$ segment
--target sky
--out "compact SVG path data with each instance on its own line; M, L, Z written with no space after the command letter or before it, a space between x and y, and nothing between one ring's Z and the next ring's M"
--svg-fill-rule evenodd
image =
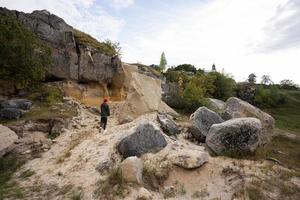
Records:
M214 63L218 70L230 74L238 81L245 81L250 73L256 73L259 82L261 75L269 75L275 83L285 79L290 79L300 85L300 0L16 0L0 0L0 6L27 12L44 9L63 18L69 24L93 36L99 40L110 39L114 41L119 41L122 47L122 61L132 63L139 62L145 64L159 64L160 56L164 51L169 67L185 63L193 64L198 68L209 70Z

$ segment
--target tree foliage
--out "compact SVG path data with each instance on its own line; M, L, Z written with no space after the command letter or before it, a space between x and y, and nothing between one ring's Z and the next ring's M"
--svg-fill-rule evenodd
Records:
M255 83L256 81L256 77L257 77L254 73L250 73L252 74L249 74L248 78L248 82L251 83Z
M294 81L287 79L283 79L285 80L280 81L280 88L285 89L292 90L299 89L299 86L293 82Z
M45 75L47 66L50 64L50 49L40 41L38 39L33 33L22 25L17 20L14 16L8 16L2 15L0 18L0 75L1 79L5 81L12 82L17 88L24 87L30 84L43 79Z
M181 64L174 68L175 71L180 71L191 72L196 73L197 71L196 67L194 65L188 64Z
M162 72L165 71L167 64L167 60L166 59L165 54L166 53L162 52L160 60L160 66L159 64L160 69Z
M261 79L262 79L261 82L263 85L268 85L273 84L273 81L272 81L270 76L268 75L263 75Z

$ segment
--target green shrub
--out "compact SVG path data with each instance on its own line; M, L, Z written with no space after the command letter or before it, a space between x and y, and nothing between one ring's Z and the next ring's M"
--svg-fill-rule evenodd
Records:
M47 66L50 64L50 55L51 53L50 48L46 47L37 37L36 35L26 28L13 16L5 15L4 14L0 16L0 76L2 80L8 81L14 84L15 88L23 88L33 83L43 80L45 75Z
M256 93L254 99L254 103L258 106L264 108L276 107L285 103L285 97L280 93L278 88L275 86L270 87L270 89L267 89L262 86L259 86L256 91Z
M110 56L119 55L121 54L121 48L119 43L118 42L116 43L109 40L105 40L104 42L100 42L91 36L85 33L75 29L74 34L75 39L77 43L87 45L99 50L100 51Z

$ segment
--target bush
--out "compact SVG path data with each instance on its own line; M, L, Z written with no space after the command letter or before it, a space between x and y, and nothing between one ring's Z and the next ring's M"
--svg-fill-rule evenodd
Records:
M299 89L299 86L296 84L291 80L285 79L284 81L283 79L280 83L280 88L282 89L295 90Z
M216 72L212 72L207 75L209 76L214 80L213 83L215 89L214 90L211 94L212 97L226 101L228 98L236 95L236 88L237 88L235 80L223 74Z
M23 88L31 84L35 83L44 79L47 67L50 63L50 56L51 52L50 49L37 38L36 35L26 28L13 16L1 15L0 18L0 76L2 80L10 82L14 84L15 88Z
M276 107L285 103L285 97L281 94L276 86L272 86L270 89L266 89L262 86L259 86L256 91L256 93L254 99L254 103L258 106L262 108L265 108Z
M183 64L179 65L173 69L176 71L179 71L192 72L195 74L197 71L197 69L195 68L196 67L190 64Z

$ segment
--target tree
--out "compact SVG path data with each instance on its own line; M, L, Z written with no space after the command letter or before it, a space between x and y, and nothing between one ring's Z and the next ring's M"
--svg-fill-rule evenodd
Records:
M273 81L272 81L270 76L268 75L263 75L261 79L262 79L261 82L264 86L265 85L273 84Z
M195 74L197 71L197 70L194 65L188 64L181 64L174 68L175 71L179 71L192 72Z
M216 72L216 67L214 63L212 66L212 72Z
M166 56L165 58L165 54L166 53L162 52L160 60L160 66L159 64L160 69L162 72L165 71L167 63Z
M50 64L50 49L39 40L31 31L26 28L13 16L6 16L4 15L0 17L0 75L1 79L8 82L13 84L17 88L22 88L34 83L43 79L45 75L47 66Z
M253 84L254 83L256 82L256 78L257 76L253 73L251 73L248 77L248 82Z
M299 88L299 86L293 82L294 81L287 79L283 79L285 80L280 81L280 88L285 89L294 89L294 90Z

